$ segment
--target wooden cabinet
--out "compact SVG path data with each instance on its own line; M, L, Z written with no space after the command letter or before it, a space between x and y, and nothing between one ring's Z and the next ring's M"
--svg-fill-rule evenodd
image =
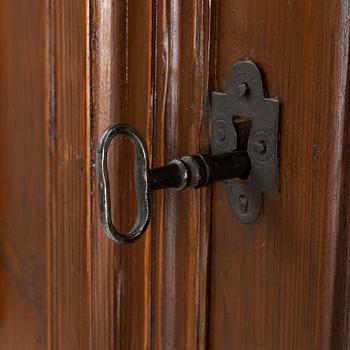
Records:
M241 0L91 0L2 0L0 4L0 290L0 349L127 349L312 350L349 349L349 190L348 181L350 161L349 142L348 84L350 15L348 2L344 0L245 1ZM244 225L233 214L228 202L226 186L220 183L208 188L178 192L167 190L155 193L150 227L141 240L126 246L118 246L104 236L99 222L95 170L96 143L104 128L116 122L128 123L140 131L149 147L151 166L158 166L185 154L208 151L210 128L210 91L225 91L226 78L234 62L250 58L260 67L268 95L280 99L280 192L264 195L264 212L254 224ZM114 217L120 227L130 227L136 211L132 170L132 147L124 140L113 144L110 161Z

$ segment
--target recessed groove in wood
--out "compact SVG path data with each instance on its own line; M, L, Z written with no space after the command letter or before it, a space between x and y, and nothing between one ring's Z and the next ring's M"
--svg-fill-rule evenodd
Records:
M151 144L152 126L152 18L153 5L151 1L96 1L92 5L92 28L94 39L91 49L92 65L92 78L93 122L92 137L94 145L105 127L117 122L129 123L137 129L144 137L148 146ZM151 236L149 231L142 240L128 247L117 246L105 237L99 223L96 187L93 181L94 204L93 209L94 244L92 248L93 260L93 282L95 289L93 296L93 331L94 347L99 348L124 349L149 349L150 339L151 300L150 295L151 267ZM111 164L116 164L111 176L115 190L114 194L117 204L123 202L123 207L116 207L115 214L121 224L126 225L133 220L129 213L134 210L135 202L127 193L132 189L131 182L133 180L132 167L126 148L122 146L114 149L117 153L111 159ZM127 171L117 166L119 161L123 161ZM125 179L130 179L128 184Z
M155 255L154 314L154 349L202 348L206 348L206 331L207 265L210 213L210 190L177 193L170 191L156 193L156 205L157 211L152 221L156 237L154 243L156 251ZM204 150L203 145L208 145L206 100L208 88L209 58L210 2L196 1L192 2L180 1L171 2L157 1L156 6L157 19L156 96L155 104L156 112L156 155L153 166L162 164L179 155Z

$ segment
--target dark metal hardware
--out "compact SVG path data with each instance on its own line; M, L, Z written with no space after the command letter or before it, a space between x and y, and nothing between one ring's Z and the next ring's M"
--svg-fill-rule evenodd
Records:
M235 178L246 179L250 172L251 167L249 157L246 151L239 151L238 150L228 153L215 155L205 154L198 154L187 156L174 160L168 165L151 169L149 175L150 191L168 188L180 190L187 188L198 188L208 186L215 182Z
M119 124L107 128L101 136L97 150L96 167L98 182L100 216L105 233L112 240L118 243L130 243L141 237L149 222L151 202L151 191L168 188L179 190L208 186L217 181L225 181L229 188L229 197L231 205L236 215L245 223L254 222L261 211L263 191L278 191L278 158L277 149L279 104L277 100L265 98L260 72L254 63L249 60L235 63L228 79L227 93L212 92L212 120L211 153L190 155L172 161L167 165L149 170L147 149L144 140L138 132L129 125ZM132 141L135 147L135 182L138 212L134 227L126 234L121 233L114 227L111 216L110 192L107 165L107 154L111 140L119 134L124 134Z
M144 140L138 132L129 125L121 124L117 124L105 130L100 139L99 146L97 151L96 166L99 190L99 204L101 221L106 235L112 240L119 243L130 243L140 237L148 225L151 205L150 192L158 189L173 188L177 190L181 190L187 188L198 188L211 185L215 181L225 180L235 178L246 179L250 172L251 166L249 157L246 151L234 151L215 155L205 154L198 154L185 156L180 159L173 160L168 165L151 169L148 169L148 155ZM136 194L138 205L138 214L134 225L129 233L123 234L118 231L113 224L111 217L110 191L107 164L107 154L110 143L114 137L119 134L124 134L132 141L135 146L135 167L134 165Z
M267 192L277 192L279 187L278 146L279 103L277 99L265 98L262 78L257 66L252 61L240 61L233 65L228 78L226 93L216 92L211 93L211 118L212 124L211 131L211 153L215 155L227 152L233 149L245 149L251 160L251 171L249 177L244 181L237 179L226 180L230 204L236 216L244 223L253 223L262 211L262 193Z
M148 158L146 146L141 136L132 128L127 125L119 124L106 129L100 138L96 158L96 169L98 186L100 217L104 231L108 238L118 243L131 243L140 237L148 225L150 213L149 182ZM119 134L124 134L132 141L135 147L135 162L134 173L137 204L137 216L134 225L128 234L122 234L114 227L111 216L111 211L110 190L107 163L107 154L110 143L114 137Z

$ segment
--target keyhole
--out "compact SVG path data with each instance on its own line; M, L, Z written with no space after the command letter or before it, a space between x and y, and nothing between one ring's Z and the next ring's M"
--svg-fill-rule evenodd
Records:
M237 148L235 149L245 151L247 150L250 131L252 127L252 122L250 118L246 116L233 116L232 121L236 131L237 135Z

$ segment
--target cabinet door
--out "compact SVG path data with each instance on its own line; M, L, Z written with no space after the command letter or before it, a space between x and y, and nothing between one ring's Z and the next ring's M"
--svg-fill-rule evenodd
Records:
M3 0L0 4L0 195L0 349L153 349L324 350L349 348L349 220L347 179L350 162L347 138L350 134L348 118L349 4L344 0L245 1L241 0L31 0ZM280 99L280 188L278 193L264 195L264 209L258 220L251 224L242 224L235 216L229 204L226 184L218 183L205 189L180 191L162 190L154 193L151 224L141 240L129 245L118 246L104 236L99 219L95 165L96 144L103 130L114 123L128 123L142 134L149 150L151 167L157 167L186 154L210 151L211 91L225 91L228 74L234 62L246 59L254 61L261 70L267 95ZM126 231L132 225L136 212L133 177L133 151L129 142L123 139L112 143L109 160L113 215L116 225Z
M173 158L193 152L205 151L209 143L210 107L209 94L211 90L225 91L226 80L234 61L251 58L260 67L268 95L279 98L281 103L280 124L280 189L278 193L264 195L264 212L254 224L244 225L233 214L227 198L227 186L218 184L209 189L178 193L167 191L156 193L151 228L143 240L130 247L115 247L99 238L106 265L117 264L113 275L117 282L109 286L109 294L118 296L106 307L119 332L115 339L121 347L135 346L162 349L348 349L348 247L347 172L349 160L347 145L347 85L349 30L349 9L345 1L218 1L192 1L114 2L97 2L95 9L97 30L96 69L97 107L95 137L109 124L118 121L128 122L142 131L152 152L152 166L162 165ZM134 337L122 336L132 332L139 335ZM114 198L123 198L123 193L117 193ZM129 221L128 210L123 221ZM136 329L135 324L146 325Z

